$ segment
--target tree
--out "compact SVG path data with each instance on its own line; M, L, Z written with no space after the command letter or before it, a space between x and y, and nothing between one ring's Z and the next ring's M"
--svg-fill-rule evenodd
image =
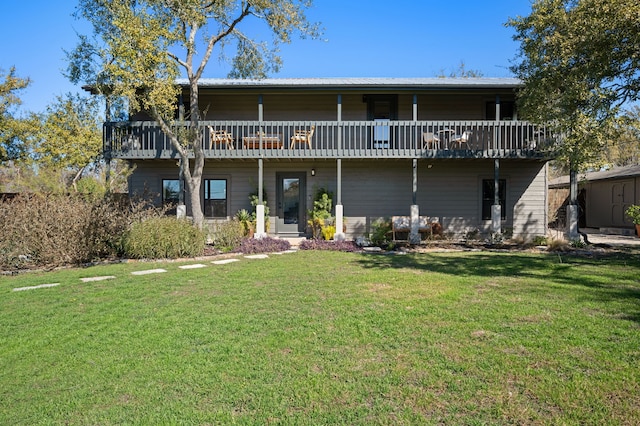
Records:
M96 165L101 156L102 140L101 124L95 119L100 116L99 105L96 99L88 98L77 95L68 94L64 97L58 97L54 104L47 107L47 111L41 118L40 130L33 146L33 158L39 166L72 173L71 185L77 190L76 183L90 166Z
M15 117L15 108L21 104L21 100L18 96L17 92L29 86L31 80L21 78L16 75L15 68L12 67L7 74L0 70L0 78L5 81L0 81L0 164L4 164L5 162L20 159L27 153L26 142L27 136L33 123L26 119L22 119Z
M554 128L556 134L561 136L557 149L558 158L578 169L590 166L593 160L597 160L617 127L616 119L620 107L627 101L637 100L640 87L640 58L637 53L640 42L640 4L634 1L622 0L539 0L534 3L531 15L512 19L506 24L516 28L515 40L521 43L519 61L511 69L526 84L519 94L521 112L532 121L550 123Z
M538 0L533 4L530 16L510 19L506 25L516 28L515 40L520 42L519 58L511 69L524 83L524 87L519 93L519 106L522 115L534 122L549 124L557 141L554 148L557 159L567 165L571 172L572 179L571 204L577 203L576 179L577 172L589 167L600 160L609 140L615 139L619 129L618 116L621 106L627 102L637 100L640 92L640 56L638 50L640 43L640 4L635 0Z
M80 0L78 14L91 22L97 40L94 44L84 37L76 51L74 68L78 75L93 73L105 92L127 99L132 110L148 112L165 133L180 156L180 171L185 183L194 223L201 228L204 218L199 195L204 164L204 155L199 127L201 112L199 105L198 84L216 47L219 53L224 59L224 48L229 42L236 41L236 53L232 61L233 69L231 76L264 78L269 71L277 71L281 62L276 50L280 43L289 43L293 34L315 37L319 34L317 26L309 24L304 13L311 4L311 0L140 0ZM174 82L181 73L188 79L190 92L190 116L184 126L172 126L179 89ZM274 36L271 44L257 42L240 30L240 24L246 24L256 27L262 22ZM90 56L99 57L100 69L82 65Z
M445 77L454 78L478 78L484 76L482 72L478 70L467 69L466 64L462 60L456 70L451 71L447 77L444 70L441 70L437 78L447 78Z

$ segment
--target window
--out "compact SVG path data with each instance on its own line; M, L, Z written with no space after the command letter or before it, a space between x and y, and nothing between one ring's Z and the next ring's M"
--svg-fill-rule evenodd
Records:
M482 184L482 220L491 220L492 205L494 204L494 189L495 187L493 179L483 179ZM501 219L506 220L506 180L500 178L499 183L499 201L501 208Z
M162 201L163 205L172 204L179 204L180 186L180 181L176 179L164 179L162 182Z
M206 217L221 218L227 218L227 179L208 179L204 181L204 212Z
M502 101L500 104L500 120L511 120L515 119L515 103L512 101ZM486 120L496 120L496 102L486 102Z

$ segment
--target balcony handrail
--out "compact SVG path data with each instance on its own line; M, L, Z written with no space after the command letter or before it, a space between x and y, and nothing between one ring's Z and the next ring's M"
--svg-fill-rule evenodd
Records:
M513 156L545 156L553 136L546 127L523 121L468 120L408 121L263 121L222 120L218 121L201 121L198 126L201 133L201 143L207 157L232 158L250 158L259 155L288 158L333 157L371 157L476 156L490 157ZM131 122L109 122L104 124L104 150L111 153L114 158L173 158L177 155L168 138L154 121L135 121ZM311 138L300 144L296 136L314 128ZM177 129L191 127L191 122L173 122L170 128Z

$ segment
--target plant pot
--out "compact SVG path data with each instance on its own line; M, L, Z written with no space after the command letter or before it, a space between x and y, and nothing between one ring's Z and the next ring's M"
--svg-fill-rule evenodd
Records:
M637 235L640 239L640 224L635 224L636 232L636 237Z

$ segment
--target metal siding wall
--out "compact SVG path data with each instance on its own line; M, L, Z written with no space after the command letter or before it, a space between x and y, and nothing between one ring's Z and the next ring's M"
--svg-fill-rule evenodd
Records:
M461 235L472 229L489 230L490 221L481 221L481 180L493 178L493 160L440 161L418 160L418 189L417 200L422 216L438 217L445 231ZM350 238L367 234L372 223L379 218L386 218L396 215L409 215L412 201L412 160L397 160L391 161L343 160L342 196L347 226L347 233ZM507 179L507 220L504 227L513 227L515 235L530 237L536 235L545 235L547 215L546 180L544 163L501 160L501 179ZM264 184L272 217L276 214L276 171L301 171L307 173L307 191L306 210L311 209L315 189L324 187L336 193L336 161L283 162L266 160L264 164ZM250 209L249 195L257 186L257 161L207 161L204 172L204 179L226 175L229 179L229 213L232 217L240 209ZM139 163L131 179L131 192L141 192L145 189L153 193L160 193L162 179L177 178L178 169L174 161L145 161ZM309 173L313 167L316 172L314 177Z

